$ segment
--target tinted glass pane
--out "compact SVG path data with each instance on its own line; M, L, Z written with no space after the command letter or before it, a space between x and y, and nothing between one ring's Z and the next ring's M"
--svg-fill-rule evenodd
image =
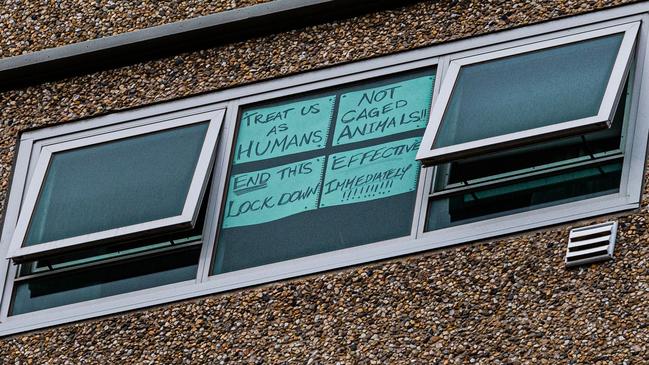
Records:
M207 122L119 140L57 153L53 155L28 232L25 245L31 245L78 236L179 215L182 211L207 129Z
M434 143L434 148L438 148L550 125L597 115L614 62L624 34L616 34L599 38L462 67L460 71L440 129Z
M21 265L21 277L29 274L80 266L86 264L108 260L115 260L127 256L147 254L157 250L196 244L202 242L202 238L199 231L198 235L192 236L182 235L178 235L178 238L162 238L158 240L143 242L138 241L134 242L110 245L102 245L88 249L73 252L57 256L49 257L33 262L25 263Z
M461 194L439 199L432 200L429 205L427 231L515 213L551 205L618 192L621 176L622 164L621 160L597 166L590 166L563 172L558 174L544 176L501 186L474 190Z
M10 314L15 315L109 296L194 279L196 275L197 265L201 247L191 249L171 252L158 256L150 257L109 266L38 278L16 283L14 290L14 296Z
M453 161L449 166L440 168L440 173L445 175L438 178L436 190L442 190L448 185L490 179L509 173L517 173L542 170L555 166L588 159L605 154L620 153L622 137L624 133L624 117L628 92L624 92L621 98L611 128L578 136L564 138L494 153L484 154L471 158Z
M410 235L420 167L415 157L429 115L435 71L427 69L289 99L249 107L242 110L226 198L213 266L213 274L222 273Z

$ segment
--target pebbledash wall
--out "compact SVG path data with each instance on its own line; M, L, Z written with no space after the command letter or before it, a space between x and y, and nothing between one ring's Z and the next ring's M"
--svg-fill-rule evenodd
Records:
M0 339L0 364L152 363L161 364L202 363L464 363L505 364L640 364L649 362L649 234L647 230L648 204L646 190L640 209L486 241L329 272L40 330ZM188 53L162 59L2 92L0 96L0 164L2 205L6 199L17 137L21 131L296 73L332 65L599 10L635 1L441 1L427 1ZM159 6L153 2L134 7L78 8L79 15L70 17L70 6L32 8L25 2L0 6L3 26L0 47L4 57L252 4L256 2L220 1L209 7L197 2L183 1ZM616 218L620 226L614 261L567 271L563 263L569 228Z

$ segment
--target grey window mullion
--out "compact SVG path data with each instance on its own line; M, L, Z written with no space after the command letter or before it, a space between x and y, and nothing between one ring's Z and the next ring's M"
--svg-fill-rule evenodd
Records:
M217 242L216 236L220 219L221 208L225 194L225 187L227 183L231 152L233 148L237 118L240 106L240 99L229 101L227 105L217 149L217 156L212 174L212 182L209 188L208 204L203 233L203 246L201 251L197 273L197 282L200 283L208 280L213 263L213 254L216 249Z
M427 216L428 198L427 196L436 180L438 166L430 167L421 166L423 180L420 176L418 195L418 203L415 208L415 217L413 220L413 231L412 235L416 238L420 237L424 233ZM433 110L434 104L438 102L439 93L447 73L451 60L451 55L446 55L439 58L436 71L436 78L433 93L431 111ZM432 117L432 112L429 118L429 124ZM426 141L422 139L422 145Z

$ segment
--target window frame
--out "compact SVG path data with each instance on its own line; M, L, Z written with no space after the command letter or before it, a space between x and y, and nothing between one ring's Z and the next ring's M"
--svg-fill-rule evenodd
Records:
M123 128L123 123L141 125L225 108L225 116L217 146L215 165L212 171L212 183L206 193L208 211L203 229L203 240L196 279L8 317L17 266L0 259L0 278L3 282L0 309L0 336L221 292L274 281L453 245L614 212L638 208L640 201L646 157L646 145L649 132L649 76L641 71L649 68L649 60L646 56L649 37L649 4L635 4L486 35L280 78L197 96L139 108L23 133L18 145L0 246L0 255L6 256L8 239L12 235L25 191L25 183L32 179L38 153L44 146L64 140L72 132L81 137ZM643 21L638 37L628 130L631 138L627 138L622 179L619 193L599 197L424 233L427 203L435 168L421 169L413 222L413 233L409 236L217 275L210 276L210 266L221 206L224 199L230 152L234 143L236 119L240 107L251 102L315 90L436 64L436 81L433 96L434 102L452 59L494 51L627 23L634 21Z
M16 228L11 239L10 248L6 258L19 262L62 252L82 245L88 246L115 240L125 237L143 236L164 229L176 229L194 226L200 209L200 202L206 189L209 176L213 163L215 147L225 113L224 109L140 126L135 126L96 135L77 138L71 135L68 140L46 145L41 148L23 203ZM39 195L44 183L53 154L64 151L115 141L194 124L202 122L209 123L190 186L181 214L156 220L48 242L26 247L22 246L28 231L37 203Z
M420 169L417 185L415 202L410 234L400 237L345 249L318 254L215 275L211 274L213 256L217 245L216 238L221 220L221 214L227 198L227 185L230 174L231 161L234 150L239 112L247 106L280 98L293 96L340 85L344 86L350 83L368 81L377 78L424 68L436 68L431 105L435 102L436 96L439 92L438 72L440 57L435 56L424 59L391 66L385 66L377 70L373 70L353 75L339 77L329 82L319 82L276 90L240 98L232 102L229 106L233 111L225 121L224 129L227 133L226 137L228 142L218 153L221 157L215 167L215 171L220 171L218 184L212 187L216 200L214 208L208 206L208 210L213 216L212 220L214 228L209 234L210 239L214 239L215 243L208 245L206 254L207 262L202 268L203 281L217 281L237 286L247 282L249 276L254 278L278 275L276 280L303 274L301 270L286 276L286 269L293 271L295 265L302 265L303 260L308 267L316 267L321 264L323 258L329 268L330 258L334 253L371 245L379 245L395 243L411 242L417 238L417 232L422 206L422 202L426 176L424 170ZM313 271L322 271L327 269Z
M565 135L572 135L597 129L610 127L617 103L621 94L634 54L637 35L640 25L639 21L587 31L571 35L558 37L518 46L478 54L452 58L447 72L441 86L439 95L431 112L431 118L422 140L422 144L416 158L426 165L432 165L474 155L479 153L524 145ZM434 148L433 144L441 127L446 110L451 100L458 77L462 67L570 44L618 33L625 33L607 84L603 98L597 115L550 125L442 147Z

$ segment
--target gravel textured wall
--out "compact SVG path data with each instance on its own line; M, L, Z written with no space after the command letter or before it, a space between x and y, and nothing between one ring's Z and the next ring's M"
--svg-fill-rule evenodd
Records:
M270 0L218 0L208 1L194 0L184 1L172 0L146 1L94 0L83 1L77 0L37 1L13 0L4 0L0 6L0 57L14 56L43 49L104 37L163 24L269 1Z
M565 364L640 364L649 362L649 252L646 217L649 211L645 209L621 216L616 261L576 270L564 270L562 259L568 227L559 227L513 237L364 266L181 303L0 339L0 363L145 363L168 364L195 363L404 363ZM0 94L0 192L4 203L16 136L22 130L209 91L326 66L603 8L632 1L458 1L440 0L250 40L160 60L44 84ZM51 32L54 42L19 46L5 55L151 25L136 20L160 8L145 4L139 11L125 10L118 27L106 33ZM183 10L193 2L179 2L164 13L173 20L200 13ZM84 24L107 23L101 12L78 10L87 14ZM26 15L18 6L14 13L2 11L17 19ZM244 2L220 1L222 7ZM25 37L13 27L14 37Z
M75 363L137 364L252 363L256 364L293 363L331 363L388 364L413 362L420 364L646 364L649 360L649 261L647 209L640 213L621 218L615 262L569 271L563 268L567 229L556 229L498 241L456 248L423 256L387 262L208 298L9 338L0 344L0 351L6 359L14 359L19 363Z

